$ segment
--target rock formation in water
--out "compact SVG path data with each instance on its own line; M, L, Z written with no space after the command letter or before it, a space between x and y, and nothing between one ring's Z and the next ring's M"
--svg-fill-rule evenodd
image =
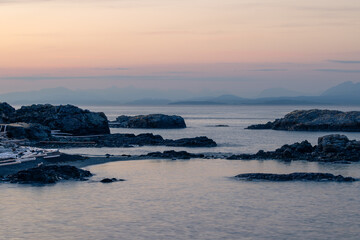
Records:
M40 141L32 142L31 145L41 147L53 147L57 148L62 147L130 147L134 145L138 145L141 146L145 145L150 146L163 146L186 147L216 147L217 145L215 141L206 137L185 138L181 139L174 140L170 139L164 139L159 135L154 135L150 133L136 135L134 134L122 134L118 133L116 134L110 134L98 136L94 136L76 137L67 138L57 137L52 139L56 141Z
M120 116L116 119L117 120L110 123L111 128L112 127L127 128L156 128L163 129L182 128L186 128L186 125L184 119L180 116L172 115L172 116L161 114L151 114L149 115L127 116Z
M185 151L180 151L168 150L170 151L158 152L152 152L145 155L141 155L140 157L149 157L154 158L177 159L181 159L200 158L204 158L204 154L197 154L189 153Z
M7 133L8 137L20 139L29 139L26 145L48 147L130 147L133 145L159 145L179 147L214 147L217 145L213 140L206 137L183 138L178 140L164 139L159 135L147 134L141 134L137 135L131 134L109 134L110 132L107 118L104 113L96 113L81 109L75 106L67 105L54 106L49 104L41 104L21 107L20 109L16 110L6 103L2 103L0 109L4 121L11 123L7 125ZM186 127L184 120L178 116L169 116L158 114L143 116L127 117L127 127L146 127L167 128ZM64 133L69 133L77 136L67 138L59 136L51 136L50 130L59 130Z
M350 177L344 177L341 175L335 175L328 173L314 173L300 172L296 172L298 173L285 174L281 174L259 173L250 173L240 174L234 177L240 180L245 180L250 181L255 180L278 181L325 181L346 182L350 182L357 181L357 179Z
M62 132L77 135L104 134L110 133L107 118L104 113L99 113L91 112L88 110L84 110L72 105L65 105L55 106L48 104L37 104L39 105L24 106L15 111L15 116L12 120L12 122L38 123L48 127L53 130L59 130Z
M255 154L247 154L233 155L227 158L230 160L234 160L259 159L270 159L293 160L306 160L311 161L334 162L339 162L343 161L352 162L356 162L360 161L360 141L353 140L349 140L345 135L333 134L332 135L328 135L318 138L318 145L312 146L308 141L304 141L300 143L296 143L289 145L285 145L279 148L274 151L270 151L266 152L262 150Z
M345 112L333 110L323 110L314 109L310 110L297 110L285 115L285 118L277 119L273 122L269 122L265 124L250 125L247 129L269 129L278 130L301 131L341 131L356 132L360 131L360 111Z
M104 183L109 183L121 181L126 181L123 179L109 178L105 178L103 179L99 182Z
M90 171L79 169L73 166L65 165L59 165L61 166L54 165L50 165L46 166L42 165L37 167L25 170L23 170L11 175L9 175L3 180L11 183L30 184L48 184L55 183L61 180L87 180L87 178L92 176Z

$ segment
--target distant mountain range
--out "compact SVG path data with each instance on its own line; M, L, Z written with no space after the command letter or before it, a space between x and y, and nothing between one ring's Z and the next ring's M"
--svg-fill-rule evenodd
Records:
M185 105L314 105L318 104L351 105L360 105L360 83L344 82L325 91L321 94L317 96L298 95L302 93L281 88L276 88L264 90L257 98L244 98L233 95L223 95L215 97L203 96L195 96L190 92L178 90L171 90L167 91L155 90L141 89L133 87L121 88L114 87L106 89L88 90L71 90L62 87L38 90L39 91L19 92L9 93L0 95L0 102L7 102L13 105L26 105L36 103L67 104L84 105Z
M258 98L263 98L282 97L293 97L302 96L309 95L301 92L291 90L284 88L270 88L262 91L258 96Z
M5 94L0 94L0 102L5 101L11 104L15 105L37 103L66 104L89 105L117 105L121 104L140 105L158 105L167 104L171 101L194 97L191 92L179 90L168 90L166 91L150 89L143 89L132 87L121 88L113 87L105 89L77 90L72 90L62 87L58 87L54 88L43 89L36 91L7 93Z
M319 105L323 104L340 105L360 105L360 83L344 82L325 91L321 94L317 96L296 95L300 93L293 91L288 91L282 88L264 90L260 96L273 96L271 97L243 98L232 95L224 95L217 97L212 97L198 101L193 100L172 102L169 104L182 105L192 105L197 104L201 105L208 104L242 105ZM279 94L276 98L275 93Z

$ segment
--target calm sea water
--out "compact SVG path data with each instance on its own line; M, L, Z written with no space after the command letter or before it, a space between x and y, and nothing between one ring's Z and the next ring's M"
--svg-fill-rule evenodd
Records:
M286 163L275 161L228 161L223 159L213 160L194 159L185 161L157 160L115 162L87 167L91 171L97 175L87 182L64 182L51 186L27 186L4 184L0 185L0 239L152 239L156 240L161 239L359 239L360 231L360 183L262 182L246 182L233 179L236 174L250 172L288 173L296 171L317 172L327 172L360 178L360 164L334 164L299 162ZM316 143L317 137L327 134L319 132L293 132L262 130L245 130L244 127L256 123L263 123L278 118L295 109L305 109L310 107L239 106L143 107L87 107L92 110L105 112L111 120L122 114L131 115L154 113L177 114L185 118L188 128L180 130L162 130L112 129L113 132L139 133L150 132L174 139L185 137L206 136L214 139L220 146L212 149L174 148L191 152L213 152L252 153L260 149L271 150L284 144L305 140ZM133 148L72 149L66 151L70 153L83 153L96 155L129 153L136 154L158 150L173 149L164 147L137 147ZM96 181L105 177L124 178L128 181L104 185ZM345 133L351 139L360 139L360 133ZM360 110L353 107L330 107L331 109L352 110ZM229 125L229 127L213 127L219 124Z

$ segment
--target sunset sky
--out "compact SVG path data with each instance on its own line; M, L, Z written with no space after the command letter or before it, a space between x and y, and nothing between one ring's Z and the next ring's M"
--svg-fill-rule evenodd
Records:
M0 0L0 93L61 86L73 89L105 88L113 86L121 87L132 86L144 88L169 89L184 89L194 91L207 90L249 96L267 88L282 87L304 92L316 93L343 81L360 81L360 0L304 0L300 1L282 0L96 0Z

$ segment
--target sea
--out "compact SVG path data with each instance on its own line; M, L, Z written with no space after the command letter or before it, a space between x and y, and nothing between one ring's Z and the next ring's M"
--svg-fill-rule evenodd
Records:
M236 174L257 172L266 173L318 172L324 172L360 178L360 164L324 163L301 161L285 162L273 160L233 160L219 159L161 160L152 159L114 162L84 167L96 175L88 181L69 181L45 186L0 184L0 239L9 240L49 240L53 239L70 240L87 240L144 239L148 240L207 239L320 239L360 239L360 182L285 182L239 181L234 178ZM165 130L143 129L111 129L112 133L150 133L157 134L169 139L177 139L187 137L206 136L216 141L218 146L214 148L183 148L156 146L147 146L128 148L89 148L63 149L62 152L102 156L106 154L143 154L148 152L170 150L194 152L235 153L255 153L259 150L273 150L283 145L306 140L316 145L317 138L332 132L297 132L266 130L245 130L248 125L272 121L296 109L334 109L348 111L360 111L359 106L96 106L81 106L90 110L104 112L111 121L120 115L133 115L159 113L183 116L188 128ZM104 184L98 181L106 177L127 179L126 181ZM360 140L360 133L336 133L346 135L351 139Z

